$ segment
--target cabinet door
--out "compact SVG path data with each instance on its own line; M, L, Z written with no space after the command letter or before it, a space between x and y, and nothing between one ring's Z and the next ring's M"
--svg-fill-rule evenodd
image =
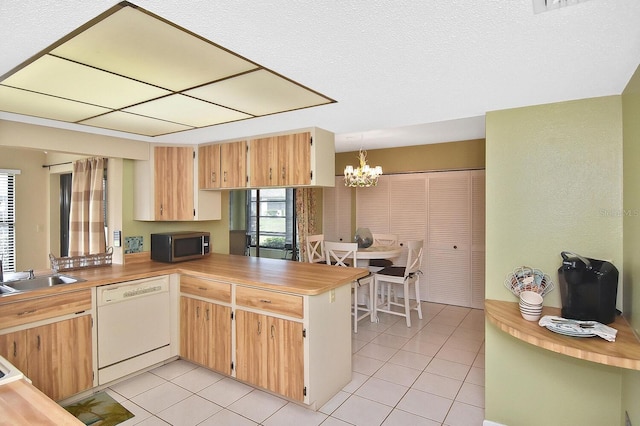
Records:
M220 145L205 145L198 148L198 163L199 189L212 189L220 187Z
M310 139L311 137L309 132L295 134L282 136L278 137L277 143L278 155L278 166L277 185L283 186L302 185L309 185L311 182L311 166L310 162L311 148Z
M258 187L273 186L277 185L277 169L278 165L277 154L277 137L254 139L250 141L250 154L251 158L250 165L250 185L253 187Z
M1 335L0 336L0 354L18 369L25 374L27 373L27 342L26 331L19 331Z
M303 328L301 323L267 316L268 331L267 356L268 361L267 374L267 388L272 391L298 401L304 401L304 361Z
M225 374L231 375L231 308L224 306L183 296L181 300L180 350L181 356L194 362Z
M154 156L155 220L193 220L194 214L193 149L189 147L154 147Z
M246 186L246 160L247 150L245 141L220 144L220 159L221 165L220 169L221 177L220 188L238 188Z
M91 332L91 317L86 315L80 317L32 328L27 330L27 338L29 347L27 376L32 380L34 385L53 400L57 401L68 397L92 387L93 383Z
M206 357L206 366L214 370L227 374L231 374L231 308L213 303L204 302L203 306L204 310L203 314L204 328L209 343L205 349Z
M258 314L241 310L237 310L235 314L236 322L236 378L251 384L265 388L267 388L267 370L269 367L267 363L267 343L268 328L267 319L265 315Z
M208 345L208 341L204 327L205 323L202 319L204 310L203 307L204 302L196 299L185 297L181 297L180 348L181 356L200 365L206 365L206 353Z

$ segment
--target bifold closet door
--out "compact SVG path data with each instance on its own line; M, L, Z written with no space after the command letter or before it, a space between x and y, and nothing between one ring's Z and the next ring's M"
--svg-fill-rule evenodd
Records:
M323 188L323 219L322 228L325 240L333 241L352 242L351 218L352 188L345 186L343 177L337 176L335 179L335 187L327 187Z

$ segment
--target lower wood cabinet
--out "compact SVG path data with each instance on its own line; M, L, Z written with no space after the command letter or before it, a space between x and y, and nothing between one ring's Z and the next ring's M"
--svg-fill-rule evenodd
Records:
M61 400L93 387L92 346L92 322L90 314L74 318L0 335L0 346L3 356L32 380L32 384L53 400Z
M236 314L236 378L246 382L269 390L297 401L303 401L305 396L303 327L301 323L257 313L237 309Z
M231 374L231 308L226 306L188 297L181 296L180 353L182 357L191 361L227 375Z

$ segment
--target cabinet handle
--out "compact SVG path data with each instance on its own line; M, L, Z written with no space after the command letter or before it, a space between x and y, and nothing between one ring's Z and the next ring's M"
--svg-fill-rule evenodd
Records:
M212 183L216 182L216 172L211 172L211 181Z
M16 341L13 341L13 356L16 357L17 357L17 345Z
M258 330L257 334L260 335L261 333L261 321L258 321Z
M271 338L273 339L275 336L275 327L272 323L271 328Z
M272 180L272 169L270 166L269 171L269 180Z
M160 208L160 214L162 217L163 213L163 206L161 203Z
M267 299L260 299L259 301L262 303L272 303L272 301Z
M199 308L200 310L199 306L197 307L196 308L196 318L199 318Z
M227 171L224 171L223 176L223 181L226 182L227 182Z
M37 338L37 348L39 352L41 346L41 342L40 335L38 335Z
M208 322L209 318L209 309L208 307L205 311L205 315L206 313L205 317Z
M198 287L199 290L206 291L209 289L205 287Z
M17 316L21 316L31 314L37 311L35 310L31 310L29 311L25 311L17 314Z
M282 168L282 179L284 180L285 178L286 170L284 166Z

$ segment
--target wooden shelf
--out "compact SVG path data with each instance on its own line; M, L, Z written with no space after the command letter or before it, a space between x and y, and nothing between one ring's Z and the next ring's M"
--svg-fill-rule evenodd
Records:
M598 337L584 338L565 336L550 331L538 325L537 321L530 322L523 319L519 311L518 303L494 300L485 300L485 315L489 321L503 331L523 341L560 354L607 365L636 370L640 370L640 341L624 318L620 316L616 317L615 322L608 325L618 330L615 342L609 342ZM545 306L541 315L550 315L561 316L560 308L549 307Z

